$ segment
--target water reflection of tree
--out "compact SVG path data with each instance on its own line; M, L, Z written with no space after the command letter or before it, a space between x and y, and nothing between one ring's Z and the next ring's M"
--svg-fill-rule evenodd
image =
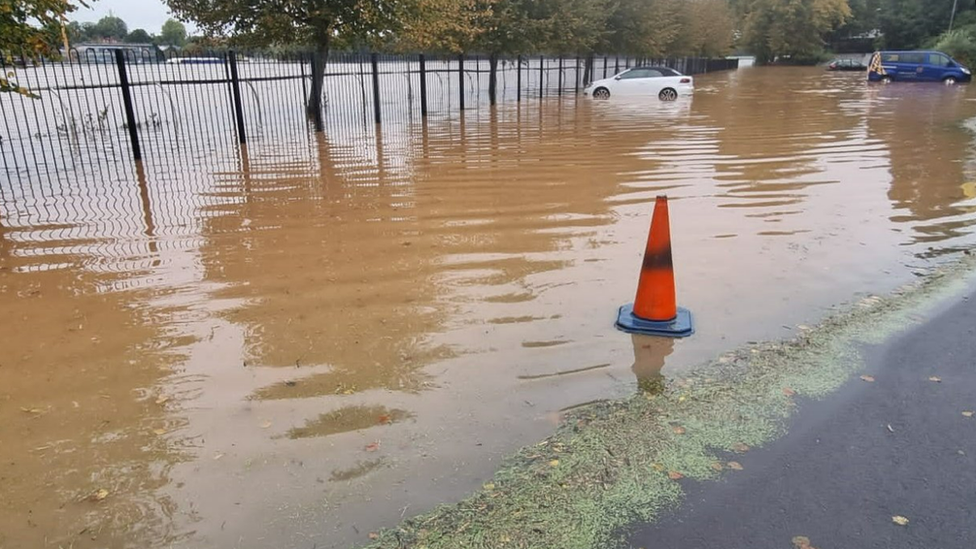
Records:
M51 241L33 242L0 234L0 299L5 322L0 334L0 403L0 544L22 547L99 545L117 547L168 545L185 537L168 519L176 512L175 502L156 491L169 482L168 472L181 457L169 448L165 433L180 426L166 414L166 403L158 403L154 388L167 373L172 359L164 350L174 342L139 304L151 297L140 292L99 292L96 288L109 287L127 274L94 273L78 268L38 267L31 251L52 245ZM57 260L81 264L85 258L63 254Z
M950 239L969 233L972 219L959 217L972 212L972 208L958 204L966 199L961 186L965 183L964 161L972 153L973 137L960 123L976 114L976 110L961 89L924 85L888 86L875 92L876 105L868 119L869 135L885 142L889 157L891 184L888 196L898 212L890 219L898 223L909 222L915 232L911 242L932 244Z
M762 208L777 211L781 215L800 208L789 208L806 200L806 190L813 185L830 182L812 176L824 171L825 148L842 144L864 144L856 132L862 119L847 104L860 98L863 88L847 79L839 80L812 71L808 68L775 67L749 69L747 73L722 73L708 78L729 79L729 83L720 85L718 93L697 96L693 106L694 114L704 116L710 126L718 128L716 136L717 160L715 167L718 186L724 189L724 197L738 199L723 204L728 207ZM764 216L761 212L751 215Z
M616 192L616 186L646 162L619 154L635 142L608 138L616 121L592 117L589 109L569 109L553 104L544 108L502 110L466 118L465 139L459 141L457 121L416 128L409 141L397 143L392 132L376 162L360 161L362 151L321 140L309 175L280 176L280 167L252 158L248 179L251 190L228 214L210 218L202 253L209 280L226 284L218 296L246 300L229 314L229 319L245 327L247 364L270 366L326 365L330 371L303 377L299 367L295 380L262 388L255 396L272 399L356 392L374 388L414 391L424 387L423 366L452 354L452 350L435 344L431 336L449 328L451 315L464 315L471 302L495 298L499 303L534 299L535 291L525 282L529 276L567 266L563 254L569 238L593 233L595 228L613 221L606 198ZM492 288L519 289L508 295L490 295ZM544 117L560 117L560 124L534 124Z

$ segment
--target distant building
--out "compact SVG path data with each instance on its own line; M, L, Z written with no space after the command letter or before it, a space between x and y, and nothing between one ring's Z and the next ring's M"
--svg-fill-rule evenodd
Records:
M102 64L115 63L116 51L122 50L129 63L157 63L164 60L165 56L162 50L154 44L96 43L81 43L71 48L69 58L71 62Z

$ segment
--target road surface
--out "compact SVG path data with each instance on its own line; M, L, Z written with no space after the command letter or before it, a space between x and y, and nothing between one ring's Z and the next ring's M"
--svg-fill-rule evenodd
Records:
M874 382L856 378L824 401L800 401L788 435L764 447L733 458L744 466L742 472L730 471L722 482L686 483L687 496L681 507L650 525L639 526L630 536L630 547L649 549L871 549L971 549L976 546L976 417L968 417L962 412L976 410L976 291L920 326L890 339L886 344L866 349L865 372ZM893 516L902 516L910 520L904 527L894 523Z

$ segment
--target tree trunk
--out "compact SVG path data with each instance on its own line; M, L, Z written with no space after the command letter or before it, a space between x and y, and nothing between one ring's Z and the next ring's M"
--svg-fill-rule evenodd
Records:
M490 105L496 105L497 99L497 81L498 53L492 53L489 57L489 95Z
M316 132L322 132L324 129L322 110L323 111L322 99L326 62L329 54L330 44L329 38L326 34L316 46L312 58L312 76L311 88L306 109L307 115L314 124Z
M594 67L595 61L593 53L588 53L585 58L585 62L583 78L583 83L584 87L592 82L594 78L593 77Z

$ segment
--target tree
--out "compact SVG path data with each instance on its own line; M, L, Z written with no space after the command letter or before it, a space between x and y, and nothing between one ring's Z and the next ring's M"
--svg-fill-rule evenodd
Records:
M691 37L688 54L701 57L723 57L729 54L734 42L734 20L729 3L725 0L690 0L688 4L691 11L688 23L687 35Z
M882 0L879 15L879 21L885 47L889 49L913 49L921 47L948 29L953 5L952 1L912 0ZM971 2L963 1L959 3L960 12L972 7Z
M814 61L823 53L824 36L841 25L851 17L851 11L847 0L751 0L744 8L743 28L744 40L760 64L771 62L778 58L788 58L795 62Z
M152 43L153 40L151 35L143 29L135 29L127 35L124 41L127 43L139 44L143 44Z
M94 28L95 24L90 22L80 23L73 21L66 26L66 32L68 36L69 43L73 44L92 40L94 35Z
M81 0L0 0L0 54L8 64L12 63L14 55L22 55L38 60L41 56L56 57L60 54L56 47L52 46L50 38L50 28L62 27L62 38L66 35L65 16L76 9L80 5L84 5ZM11 80L7 74L0 74L0 92L16 91L22 93L27 92Z
M102 18L94 25L93 32L95 37L103 40L114 41L121 41L125 39L128 34L128 28L126 23L121 18L110 15Z
M187 32L185 26L179 21L172 19L168 19L162 26L160 36L160 44L181 47L185 46L187 39Z
M280 0L273 2L256 2L252 0L165 0L176 16L185 20L193 20L206 32L212 35L229 35L238 43L260 46L269 46L277 44L298 44L311 46L315 52L312 68L312 87L307 107L309 116L318 121L322 106L322 97L325 63L331 47L336 43L361 44L381 40L398 29L407 9L416 0Z

